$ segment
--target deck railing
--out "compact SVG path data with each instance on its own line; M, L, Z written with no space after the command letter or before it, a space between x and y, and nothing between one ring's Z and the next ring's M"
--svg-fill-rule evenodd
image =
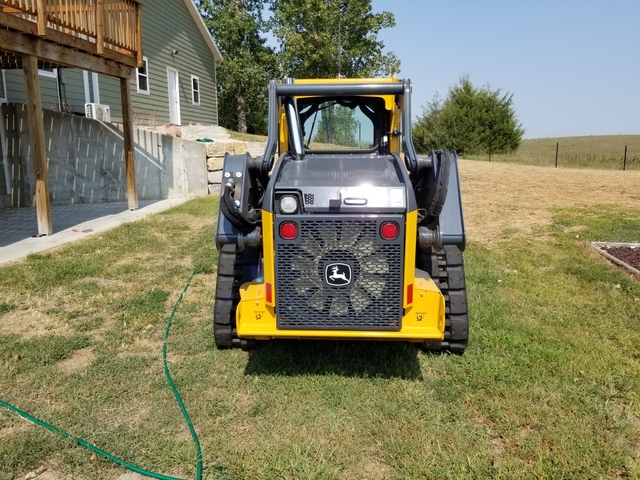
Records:
M142 62L141 27L141 5L139 0L0 0L0 25L5 25L15 29L45 37L49 37L58 42L66 36L71 37L68 44L77 48L114 59L133 66L140 66Z

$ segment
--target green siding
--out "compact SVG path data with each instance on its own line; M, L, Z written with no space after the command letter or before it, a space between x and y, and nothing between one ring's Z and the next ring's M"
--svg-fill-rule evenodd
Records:
M136 73L131 80L131 91L134 120L136 124L161 125L169 122L169 110L167 66L179 71L181 124L197 123L217 125L217 101L214 60L213 55L197 27L183 0L156 0L151 8L148 3L143 6L142 15L144 56L148 59L149 94L138 93ZM122 122L122 113L120 99L119 80L100 75L100 91L101 103L110 105L112 122ZM200 106L192 105L191 75L198 76L200 81ZM179 50L177 55L171 56L171 50Z
M26 96L24 82L24 76L22 70L5 70L5 75L7 90L8 102L26 103ZM56 78L39 75L42 109L59 110L58 97L57 82Z
M143 123L146 117L159 123L169 122L168 83L167 66L179 71L181 121L183 125L199 122L205 124L217 124L217 112L215 70L213 55L199 31L183 0L156 0L150 9L148 2L143 8L143 40L144 54L148 59L149 85L150 95L137 93L137 83L135 77L132 81L132 101L135 109L143 114L136 115ZM192 105L191 74L200 78L200 106ZM171 50L179 50L177 55L171 56Z
M63 96L72 113L84 115L85 113L85 100L83 75L81 70L73 69L66 69L62 71L65 80L63 92Z

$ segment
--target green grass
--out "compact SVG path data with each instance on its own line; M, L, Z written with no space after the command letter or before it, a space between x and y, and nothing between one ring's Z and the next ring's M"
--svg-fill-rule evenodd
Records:
M179 207L46 254L33 255L16 264L0 268L0 287L4 297L0 312L0 326L40 314L52 333L38 337L6 332L0 339L0 398L140 466L165 473L193 477L195 454L186 427L162 373L161 348L166 320L193 267L201 266L205 272L196 275L175 317L168 348L171 371L203 445L205 479L281 478L285 479L518 478L638 478L640 474L640 284L597 258L574 237L578 228L581 239L636 240L640 225L640 210L622 211L614 208L558 210L544 241L503 240L490 248L471 243L465 253L471 317L471 343L464 356L425 354L412 345L397 343L273 341L248 354L238 350L217 351L210 331L215 277L215 199L197 199ZM44 464L74 478L112 479L123 471L70 442L49 434L3 410L0 414L0 475L21 475ZM88 350L94 353L90 364L65 372L57 366Z
M627 146L627 155L626 170L640 170L640 135L615 135L610 136L594 136L545 138L524 140L516 153L493 155L490 161L519 163L544 166L555 166L556 144L558 144L558 167L565 167L607 169L622 170L625 146ZM488 160L488 154L484 155L468 156L464 158L482 160Z
M257 135L245 133L238 132L227 129L227 133L229 134L231 139L239 140L243 141L252 142L266 142L268 137L263 135Z

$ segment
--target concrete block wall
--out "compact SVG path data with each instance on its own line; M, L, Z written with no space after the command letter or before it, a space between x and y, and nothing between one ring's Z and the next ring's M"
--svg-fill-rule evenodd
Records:
M216 141L205 144L206 148L208 175L207 174L208 186L208 194L220 195L220 187L222 180L222 172L225 154L243 154L247 152L248 146L247 142L230 140Z
M43 110L51 202L55 205L66 204L126 201L126 171L124 159L124 141L121 127L83 117L47 110ZM206 149L204 144L160 134L154 131L134 129L136 177L139 199L161 199L208 194ZM9 175L9 207L33 206L33 174L26 106L22 104L2 104L0 108L3 163Z

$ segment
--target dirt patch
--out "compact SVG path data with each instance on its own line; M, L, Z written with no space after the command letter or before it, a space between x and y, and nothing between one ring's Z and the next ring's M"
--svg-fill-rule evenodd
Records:
M125 283L119 280L108 279L100 277L84 277L80 279L79 278L78 282L85 283L92 283L101 288L106 288L110 287L119 288L127 286Z
M58 363L58 368L63 372L69 374L85 369L95 360L96 356L92 347L88 347L76 351L69 357Z
M125 347L117 354L120 358L145 356L146 357L157 357L161 358L162 356L163 341L159 340L145 339L140 339Z
M16 334L28 338L47 335L68 335L72 333L68 326L55 318L35 309L28 309L30 310L14 311L4 315L0 320L0 335Z
M9 437L20 434L28 430L33 424L26 420L17 417L21 419L20 423L0 428L0 440Z
M638 187L640 183L640 172L591 170L555 168L464 160L459 161L465 221L468 237L471 242L492 243L508 236L523 236L535 234L552 223L553 208L585 207L606 205L627 206L637 209L640 202Z
M366 458L358 464L356 468L350 468L341 474L341 478L346 479L358 478L365 480L382 480L390 478L393 476L390 468L379 460L374 458Z

